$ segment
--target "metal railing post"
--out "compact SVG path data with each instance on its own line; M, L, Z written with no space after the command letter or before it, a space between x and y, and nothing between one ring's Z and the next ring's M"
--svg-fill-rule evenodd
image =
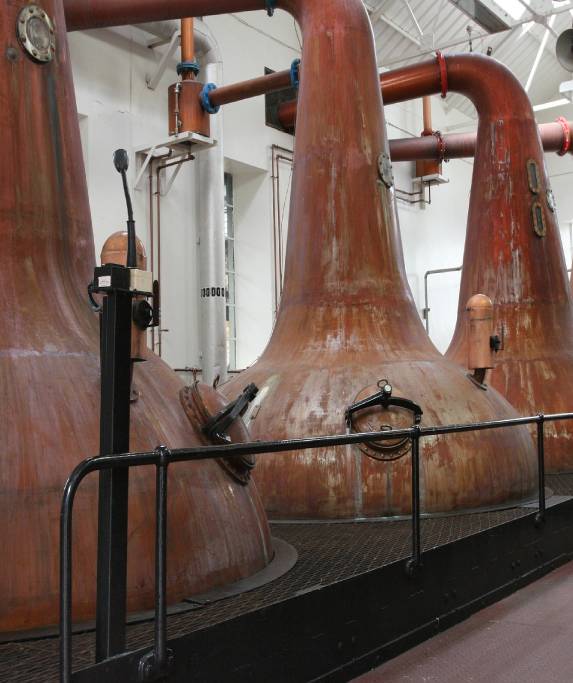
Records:
M141 658L139 666L139 678L142 683L163 679L168 673L173 664L173 654L167 647L167 579L166 554L167 532L167 484L168 466L171 453L167 447L160 446L154 451L159 459L156 468L156 528L155 551L155 626L154 649Z
M420 456L419 450L420 440L420 426L415 424L412 428L411 444L412 443L411 467L412 471L411 477L412 513L412 557L407 561L406 569L409 576L413 576L421 564L420 500L420 485L419 478Z
M544 428L545 418L544 414L539 414L537 421L537 443L538 465L539 506L539 509L535 517L535 521L538 525L544 522L545 518L546 503L545 494L545 473L544 450Z
M72 604L72 522L71 505L66 494L64 497L60 517L60 664L60 683L67 683L71 682L72 664L71 648Z

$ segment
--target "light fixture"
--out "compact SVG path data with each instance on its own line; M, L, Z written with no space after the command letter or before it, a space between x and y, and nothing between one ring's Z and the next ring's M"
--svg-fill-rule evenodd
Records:
M500 4L491 0L452 0L453 4L456 6L470 18L491 34L509 30L512 26L506 21L511 17L503 9Z

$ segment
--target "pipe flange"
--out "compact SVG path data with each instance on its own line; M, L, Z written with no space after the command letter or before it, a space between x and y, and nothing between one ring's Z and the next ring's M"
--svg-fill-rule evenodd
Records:
M41 7L32 4L25 7L20 11L17 21L17 34L21 45L27 54L34 60L40 63L48 63L54 58L56 47L56 39L54 25L50 17Z
M301 59L296 59L292 62L290 71L291 81L291 86L294 88L298 88L300 84L300 71Z
M436 137L437 143L438 160L440 164L441 163L447 161L446 156L446 143L442 134L439 130L438 130L432 132L432 135Z
M559 156L563 156L570 150L571 144L571 137L569 125L568 120L561 116L556 119L556 122L560 124L562 128L563 132L563 141L562 146L558 154Z
M197 77L200 71L200 66L198 62L194 61L184 61L179 63L178 64L176 69L179 76L192 72Z
M210 99L210 94L212 91L217 89L217 85L213 83L206 83L201 92L200 99L202 107L205 111L212 115L217 114L220 110L220 105L213 105Z
M438 61L440 76L441 96L444 100L446 98L448 91L448 81L446 59L441 51L436 51L436 57Z
M381 179L385 186L389 189L393 187L394 181L393 170L390 157L388 153L384 152L379 156L378 161L378 167L379 175Z

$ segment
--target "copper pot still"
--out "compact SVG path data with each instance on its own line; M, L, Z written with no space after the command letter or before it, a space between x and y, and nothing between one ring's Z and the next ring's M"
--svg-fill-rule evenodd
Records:
M240 376L240 382L255 382L261 391L247 417L249 429L255 438L283 438L345 431L344 409L374 392L386 379L395 395L410 399L423 408L423 424L436 425L517 417L514 408L491 386L480 386L468 377L466 355L463 369L441 356L427 337L407 283L394 200L385 123L371 28L362 2L305 2L296 16L312 39L304 42L297 122L293 182L283 296L272 336L261 358ZM271 518L355 518L405 514L411 510L410 449L399 441L392 450L383 450L380 445L323 450L319 455L292 454L264 460L255 475ZM526 428L446 436L423 440L421 454L422 510L433 513L506 505L530 496L535 488L535 449ZM352 425L354 432L412 425L411 413L394 408L365 410ZM221 388L230 394L237 391L236 379ZM337 80L322 77L337 72ZM324 102L338 102L336 107L324 106ZM482 292L478 285L471 294Z
M300 22L304 38L284 293L273 335L262 356L239 380L240 386L254 381L261 390L247 420L254 438L288 438L345 431L345 409L358 398L374 391L381 380L387 379L396 395L407 397L424 408L423 424L443 424L517 416L515 411L494 389L483 390L468 378L465 371L439 354L423 330L406 278L393 195L393 185L372 30L362 0L278 0L264 5L287 10ZM255 475L271 515L286 518L356 518L405 513L410 510L410 463L408 454L375 457L351 446L308 453L285 454L262 459ZM527 429L519 428L424 439L422 451L422 507L427 513L507 504L531 495L535 485L535 451ZM126 0L65 0L68 28L75 29L186 16L262 9L262 0L166 0L160 7ZM358 416L354 429L411 424L411 415L398 409ZM237 382L231 382L222 389L229 395L237 393Z
M0 632L15 632L58 624L59 572L58 560L60 499L67 476L81 460L99 451L99 332L97 318L88 305L86 286L93 277L94 248L62 0L43 0L41 7L3 0L0 27L3 45L0 66L0 134L3 157L0 167L0 277L3 292L0 376L2 439L0 477L3 555L0 564ZM168 593L171 602L247 577L266 566L272 555L268 524L254 484L241 482L216 461L173 465L169 474ZM150 450L162 443L174 448L204 444L197 421L190 422L178 397L183 384L167 365L146 349L141 349L144 360L133 367L138 399L132 406L131 448L137 451ZM154 577L154 508L155 474L152 468L135 468L130 475L128 609L135 612L153 607ZM74 618L79 622L94 618L97 521L97 477L90 477L81 485L76 501L74 523ZM204 388L204 395L213 409L223 404L222 397Z
M555 199L550 185L537 126L529 99L513 75L498 65L496 85L477 93L473 100L481 110L475 157L456 327L446 357L463 365L467 356L468 334L463 308L469 296L479 290L495 302L494 327L503 339L502 349L496 355L496 369L491 373L490 382L522 415L566 412L572 410L571 387L573 383L573 300L560 236ZM551 472L573 471L573 423L562 421L547 424L545 435L546 471ZM566 144L560 153L568 152Z

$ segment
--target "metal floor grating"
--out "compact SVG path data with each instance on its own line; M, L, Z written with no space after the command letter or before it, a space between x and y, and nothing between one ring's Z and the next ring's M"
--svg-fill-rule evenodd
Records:
M168 617L169 638L202 629L249 612L286 600L320 585L327 585L408 557L411 549L411 526L409 521L385 521L381 522L364 522L305 524L276 524L272 526L273 535L282 538L296 548L300 557L294 568L278 579L255 590L206 605L199 606L187 612ZM57 638L0 645L0 680L12 683L43 683L57 680L59 668L59 642ZM421 525L423 549L428 550L532 513L531 508L520 508L423 519ZM75 670L93 663L94 639L93 632L73 636L73 665ZM152 645L153 622L146 622L128 626L128 648L132 649ZM547 485L557 494L573 494L573 474L547 476Z

